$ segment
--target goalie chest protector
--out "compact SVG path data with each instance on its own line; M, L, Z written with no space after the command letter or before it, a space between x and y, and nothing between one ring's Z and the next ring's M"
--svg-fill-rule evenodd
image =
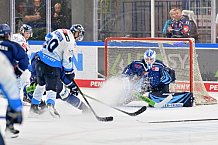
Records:
M172 94L173 98L165 105L163 106L166 107L170 108L181 107L192 107L193 105L194 100L193 93L189 92L179 92L175 93L173 92L167 93L151 92L148 97L154 101L158 103L164 100L164 98L165 98L170 94Z

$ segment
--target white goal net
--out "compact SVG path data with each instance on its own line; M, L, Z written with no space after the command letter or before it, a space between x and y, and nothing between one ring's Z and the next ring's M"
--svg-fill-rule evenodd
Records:
M157 58L165 63L169 67L174 69L176 73L176 82L170 85L170 91L175 92L188 91L194 93L195 103L197 105L213 104L217 103L217 100L211 97L206 90L201 75L198 63L197 57L198 57L196 52L194 39L190 38L140 38L118 37L109 37L105 39L105 47L104 51L105 59L105 75L108 79L108 77L120 75L124 68L126 66L134 60L138 60L143 59L144 51L150 48L155 50L157 54Z

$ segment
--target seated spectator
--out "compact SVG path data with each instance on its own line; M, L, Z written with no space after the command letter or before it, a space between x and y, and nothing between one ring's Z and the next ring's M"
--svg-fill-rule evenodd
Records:
M34 36L33 35L33 39L36 39L43 40L46 33L46 23L45 19L46 21L45 14L45 7L42 3L41 0L34 0L33 6L34 7L27 10L27 15L24 16L24 23L25 23L31 26L32 27L34 32L36 32Z
M197 23L194 16L194 12L189 10L183 10L182 13L182 15L188 18L190 22L190 33L189 31L190 37L195 39L195 42L199 42L199 35L197 25Z
M17 30L22 26L23 22L23 17L26 15L27 9L26 10L27 6L25 2L18 2L17 4L16 2L15 15L15 30Z
M67 26L67 22L68 22L66 15L65 16L62 10L62 5L60 3L56 3L54 6L54 13L52 15L52 29L55 30L61 28L66 28L70 26Z
M169 13L170 17L165 23L164 26L163 31L163 35L167 37L167 38L171 38L172 37L171 33L168 32L167 29L170 25L173 20L175 15L174 9L175 8L171 9Z
M190 23L188 18L182 15L182 13L181 9L177 8L174 9L175 13L175 16L167 30L168 30L169 34L170 32L172 36L171 38L189 38L190 36Z

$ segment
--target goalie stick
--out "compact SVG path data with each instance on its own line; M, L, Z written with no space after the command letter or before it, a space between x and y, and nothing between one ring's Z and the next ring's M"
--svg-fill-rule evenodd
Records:
M106 121L104 122L111 121L113 120L113 117L112 116L106 117L102 117L98 116L90 104L81 90L76 83L75 80L72 80L75 85L77 88L79 92L80 93L87 104L96 118L97 120L102 121Z
M147 107L145 106L142 107L138 110L134 112L128 112L115 107L105 103L99 100L85 94L84 94L87 98L91 99L97 102L105 105L116 110L126 114L130 116L136 116L144 112L145 110L146 112Z
M171 94L167 96L164 100L158 103L155 102L146 96L144 96L138 93L134 93L135 96L146 102L150 105L156 108L161 108L162 107L170 101L173 97Z

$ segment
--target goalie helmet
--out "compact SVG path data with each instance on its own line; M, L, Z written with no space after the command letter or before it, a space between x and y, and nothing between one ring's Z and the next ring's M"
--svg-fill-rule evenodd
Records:
M7 24L0 24L0 37L4 37L10 35L11 31L10 26Z
M148 69L151 69L153 64L156 60L156 52L153 50L149 49L145 51L144 56L145 63L147 64Z
M70 31L74 34L74 38L78 40L78 41L82 41L83 40L85 31L82 25L80 24L73 24L70 29ZM75 33L78 32L79 32L78 36L76 38Z
M22 35L24 35L25 32L29 32L30 33L30 37L32 37L33 33L32 32L32 27L30 25L24 24L20 27L20 30L19 30Z

